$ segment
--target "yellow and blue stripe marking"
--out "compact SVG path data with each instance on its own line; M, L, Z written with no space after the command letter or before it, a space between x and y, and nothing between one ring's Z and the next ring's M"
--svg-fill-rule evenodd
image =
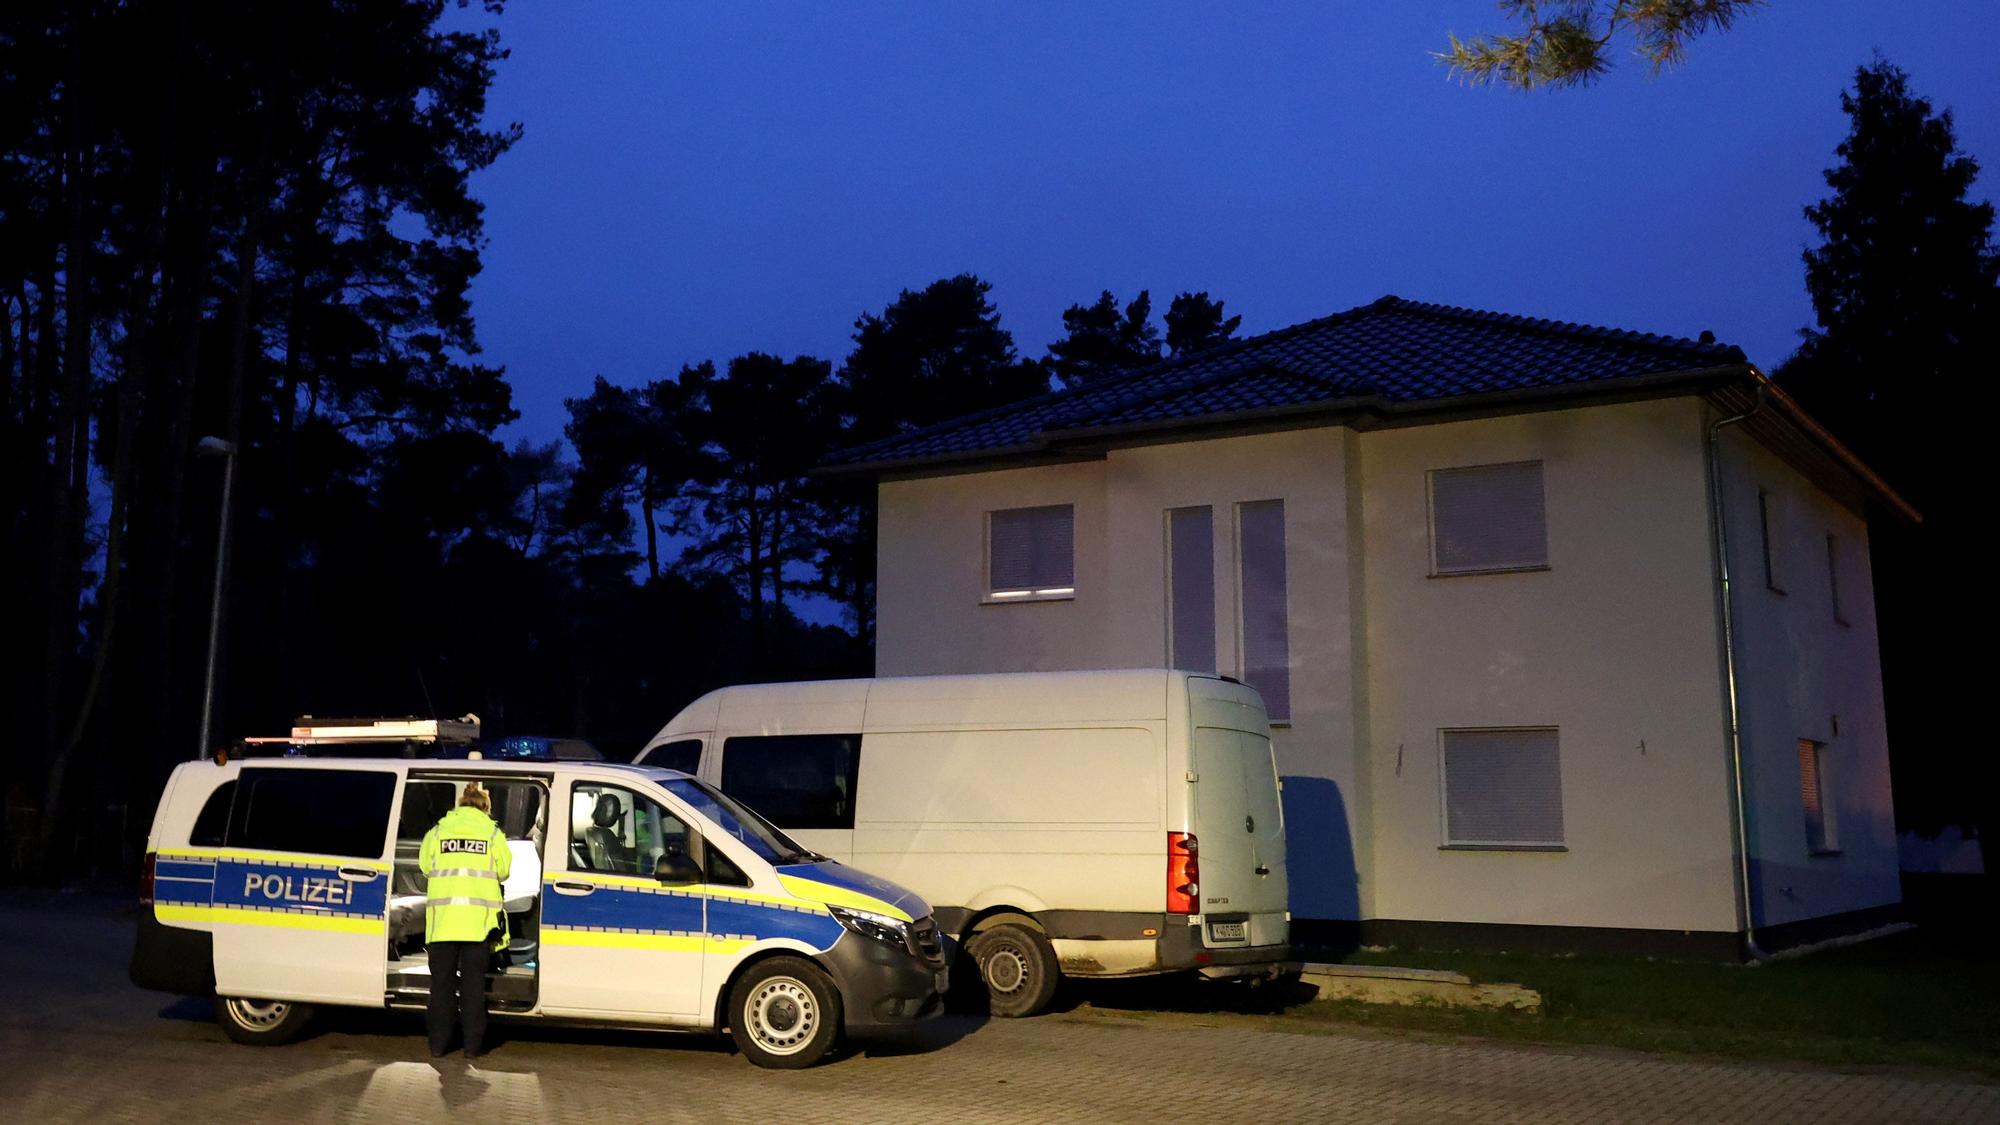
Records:
M160 854L155 867L155 913L161 922L229 923L360 933L385 931L389 865L373 860L340 860L291 854L219 849L201 849ZM371 871L366 879L348 879L341 874L342 869Z

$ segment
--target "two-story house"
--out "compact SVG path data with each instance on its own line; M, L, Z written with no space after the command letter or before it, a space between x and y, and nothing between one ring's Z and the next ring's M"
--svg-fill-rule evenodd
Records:
M878 675L1167 666L1224 672L1258 687L1268 704L1284 791L1294 912L1303 938L1728 954L1876 924L1900 898L1866 518L1917 514L1730 346L1386 299L1350 311L851 450L833 468L879 479Z

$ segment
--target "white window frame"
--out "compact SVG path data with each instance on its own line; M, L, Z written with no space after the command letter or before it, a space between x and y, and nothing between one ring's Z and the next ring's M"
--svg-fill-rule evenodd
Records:
M1076 567L1075 519L1076 511L1074 503L1049 503L1045 504L1023 504L1015 507L986 510L983 515L981 559L982 569L982 604L997 605L1073 600L1076 593L1075 579ZM1066 508L1070 511L1071 543L1071 584L1067 586L995 589L992 572L993 550L993 518L997 513L1045 508Z
M1569 848L1566 837L1569 824L1563 775L1560 727L1553 725L1540 724L1515 726L1482 725L1439 728L1436 733L1436 754L1438 781L1438 817L1440 850L1473 851L1567 852ZM1446 736L1453 734L1487 734L1492 733L1548 733L1556 742L1558 804L1563 813L1564 839L1553 841L1520 841L1456 840L1451 837L1448 790L1449 782L1446 754Z
M1552 569L1548 518L1546 462L1538 457L1517 460L1441 467L1427 470L1425 476L1426 521L1428 537L1429 577L1446 578L1476 575L1543 572ZM1441 568L1438 557L1438 536L1435 486L1439 474L1471 470L1508 468L1532 464L1537 468L1542 488L1542 522L1543 558L1541 562L1494 566Z

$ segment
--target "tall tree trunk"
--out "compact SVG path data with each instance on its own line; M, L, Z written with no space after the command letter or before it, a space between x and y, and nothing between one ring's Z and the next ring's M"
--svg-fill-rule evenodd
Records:
M646 540L649 581L657 581L659 577L657 534L657 523L655 513L654 480L651 466L646 466L643 471L641 494L641 504Z
M82 550L88 503L91 367L91 331L94 319L92 262L87 200L90 164L82 102L84 69L81 21L73 8L66 29L68 62L64 96L64 195L66 231L63 259L64 297L64 338L61 391L55 405L55 449L50 479L50 568L45 585L45 739L50 755L37 850L42 875L51 873L71 748L63 736L67 672L74 659L80 609Z
M750 630L750 664L754 675L762 676L764 669L764 621L762 536L763 522L758 499L753 488L747 512L746 535Z

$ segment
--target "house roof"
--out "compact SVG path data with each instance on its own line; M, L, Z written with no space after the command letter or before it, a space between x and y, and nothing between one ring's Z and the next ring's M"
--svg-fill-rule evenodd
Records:
M1518 396L1535 392L1748 366L1743 352L1735 346L1452 307L1388 296L1354 309L1117 375L1080 389L1039 396L839 452L828 464L852 470L899 468L1044 450L1060 438L1233 421L1248 415L1370 405L1385 408Z
M1091 456L1112 445L1234 429L1343 422L1361 427L1422 420L1426 416L1527 409L1584 396L1600 400L1700 392L1721 404L1774 402L1763 439L1792 445L1787 455L1857 504L1878 500L1911 520L1918 514L1863 463L1794 405L1733 345L1555 321L1413 301L1391 295L1344 312L1104 378L1088 386L1029 398L835 453L822 470L831 473L916 474L966 471L1013 462Z

